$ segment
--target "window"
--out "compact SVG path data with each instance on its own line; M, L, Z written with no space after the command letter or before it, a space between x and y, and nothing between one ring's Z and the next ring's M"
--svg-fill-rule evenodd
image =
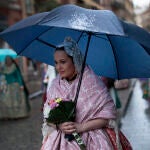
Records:
M32 0L25 0L26 10L27 14L32 14L33 12L33 5Z

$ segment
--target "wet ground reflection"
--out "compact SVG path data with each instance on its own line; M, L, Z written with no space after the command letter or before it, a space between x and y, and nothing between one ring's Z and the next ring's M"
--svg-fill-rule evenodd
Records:
M125 116L122 120L122 130L128 138L132 145L134 150L141 150L141 149L145 150L149 150L150 148L150 144L149 140L150 138L150 103L142 98L142 90L140 85L140 81L137 81L134 89L133 94L131 98L127 112Z

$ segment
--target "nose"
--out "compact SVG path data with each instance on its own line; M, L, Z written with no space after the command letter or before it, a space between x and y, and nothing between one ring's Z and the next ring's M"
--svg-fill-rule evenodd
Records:
M56 70L59 72L61 68L61 65L59 64L56 65Z

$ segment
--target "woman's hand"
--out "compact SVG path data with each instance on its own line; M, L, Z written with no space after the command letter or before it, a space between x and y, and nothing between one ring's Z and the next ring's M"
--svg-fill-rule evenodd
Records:
M67 122L63 123L58 126L60 130L66 134L73 134L71 133L76 132L80 133L81 132L82 124L73 122Z
M108 119L104 119L100 118L102 119L96 119L90 120L86 122L82 123L70 122L66 122L58 125L59 131L60 129L63 133L68 134L72 134L74 132L80 133L87 132L93 130L100 129L107 126L108 124ZM55 128L56 130L56 126L53 124L49 124L49 123L47 124Z
M82 123L71 122L67 122L63 123L58 126L61 131L67 134L70 134L74 132L80 133L87 132L93 130L100 129L107 126L108 124L108 119L104 119L100 118L102 119L96 119L90 120L86 122Z

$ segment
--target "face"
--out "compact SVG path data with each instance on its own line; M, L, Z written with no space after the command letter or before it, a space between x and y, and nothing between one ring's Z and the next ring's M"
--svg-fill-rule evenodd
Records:
M7 66L11 66L12 64L13 63L11 58L10 57L6 57L6 60L5 61Z
M71 58L67 55L65 51L61 50L57 50L54 55L55 62L55 66L57 71L60 75L62 78L71 79L75 74L75 67Z

